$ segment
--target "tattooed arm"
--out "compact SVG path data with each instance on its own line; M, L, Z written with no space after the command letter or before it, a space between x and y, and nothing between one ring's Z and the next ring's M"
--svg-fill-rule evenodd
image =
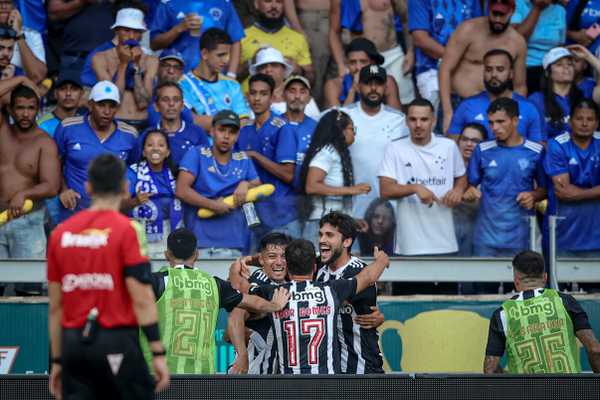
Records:
M600 371L600 344L591 329L584 329L576 331L576 335L581 342L585 348L587 353L589 362L593 372L598 374Z

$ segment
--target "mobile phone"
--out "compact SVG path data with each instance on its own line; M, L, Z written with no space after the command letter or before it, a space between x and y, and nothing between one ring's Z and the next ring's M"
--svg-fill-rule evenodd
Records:
M600 25L597 23L595 23L585 30L586 34L590 39L595 40L599 35L600 37Z

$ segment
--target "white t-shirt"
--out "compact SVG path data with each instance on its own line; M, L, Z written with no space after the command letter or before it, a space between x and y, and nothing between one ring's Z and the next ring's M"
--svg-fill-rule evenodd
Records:
M334 187L340 187L344 186L343 172L341 158L337 151L331 145L327 145L316 154L309 164L309 167L315 167L323 170L326 174L324 180L324 184ZM343 211L343 196L313 196L312 201L314 208L309 218L310 220L319 219L328 212L333 211ZM346 213L351 210L345 210Z
M364 183L370 184L372 189L370 193L354 196L352 214L353 218L363 218L370 203L379 196L379 186L377 174L379 165L386 149L393 140L408 136L409 133L404 114L384 105L376 115L371 116L364 112L358 102L342 109L352 118L356 131L355 142L350 146L350 150L353 166L355 184Z
M318 120L320 117L320 111L313 97L311 97L310 101L306 106L304 112L307 116L313 119ZM271 110L281 115L287 111L287 102L275 102L271 104Z
M454 178L465 175L465 167L457 145L450 139L434 135L430 143L424 146L415 145L409 137L394 142L387 148L377 176L387 177L395 180L401 185L419 183L432 191L439 200L454 187ZM396 200L396 232L395 253L403 255L415 255L452 253L458 250L454 227L452 210L442 205L435 203L430 207L422 203L416 194Z
M23 32L25 36L25 40L27 45L30 49L35 57L41 61L41 62L46 63L45 52L42 36L39 32L23 26ZM20 49L18 44L19 43L15 44L13 56L10 63L23 69L23 65L20 53Z

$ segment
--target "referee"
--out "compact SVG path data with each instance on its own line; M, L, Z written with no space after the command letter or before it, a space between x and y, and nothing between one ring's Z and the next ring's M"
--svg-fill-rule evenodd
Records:
M513 261L514 282L516 290L520 292L502 304L493 314L490 324L484 364L484 373L496 373L503 372L499 365L501 358L506 350L509 373L581 373L576 338L580 340L587 352L589 362L594 372L600 372L600 344L595 337L589 323L587 315L576 300L571 296L545 287L547 275L544 271L544 260L540 254L532 251L525 251L516 255Z
M86 189L92 198L91 207L76 214L57 227L51 235L47 256L49 289L49 330L51 341L52 364L50 378L50 392L58 399L92 399L96 398L153 399L154 393L167 387L169 380L164 348L160 342L155 301L150 283L151 275L143 229L118 212L120 202L128 194L124 163L113 155L104 154L95 159L89 167ZM139 346L138 325L143 330L154 356L152 364L157 382L153 382Z

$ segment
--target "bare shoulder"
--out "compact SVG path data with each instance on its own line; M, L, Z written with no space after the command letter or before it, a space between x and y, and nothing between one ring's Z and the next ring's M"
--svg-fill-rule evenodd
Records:
M39 128L38 127L35 131L34 141L33 142L38 145L42 147L47 147L49 146L53 148L56 148L56 144L54 140L45 132Z
M453 35L455 35L465 39L472 40L476 38L476 36L471 36L475 33L481 33L482 29L486 28L487 21L487 17L479 17L464 21L457 27Z

